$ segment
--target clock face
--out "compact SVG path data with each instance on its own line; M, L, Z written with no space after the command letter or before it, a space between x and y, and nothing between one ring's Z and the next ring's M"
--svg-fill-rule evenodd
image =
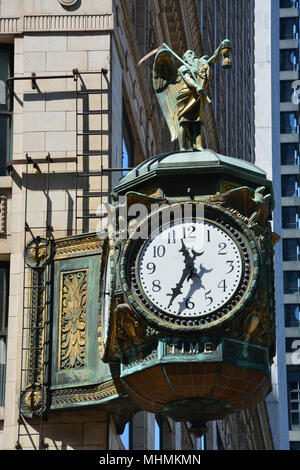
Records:
M238 245L232 236L219 226L208 220L194 221L179 223L161 230L147 241L141 251L138 261L138 273L139 283L143 292L151 304L158 309L180 318L192 318L204 316L223 307L235 293L240 285L243 269L242 256Z
M260 259L258 247L254 237L247 225L241 218L215 205L204 204L205 218L197 215L197 203L190 203L193 215L189 218L179 217L151 232L151 236L146 241L138 236L144 228L153 229L151 216L143 221L141 225L129 238L123 250L120 262L120 276L122 287L127 303L141 316L155 327L162 328L174 333L191 332L196 333L200 330L207 330L231 320L241 313L252 300L257 288L260 271ZM156 220L164 220L164 212L170 210L161 208L155 216ZM179 203L173 213L179 208L185 213L186 203Z

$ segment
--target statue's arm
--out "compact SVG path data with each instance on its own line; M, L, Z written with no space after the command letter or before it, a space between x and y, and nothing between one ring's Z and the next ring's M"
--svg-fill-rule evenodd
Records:
M186 84L190 89L195 90L199 93L202 89L202 86L192 78L191 73L186 69L180 70L179 68L179 73L182 78Z
M215 51L214 53L208 60L209 65L213 65L219 58L222 54L222 50L231 47L230 42L228 39L224 39L219 46Z

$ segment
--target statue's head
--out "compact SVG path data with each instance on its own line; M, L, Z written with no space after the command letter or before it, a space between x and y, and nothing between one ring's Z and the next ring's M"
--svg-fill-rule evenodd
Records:
M183 58L187 63L192 64L196 56L195 52L191 50L188 50L184 53Z

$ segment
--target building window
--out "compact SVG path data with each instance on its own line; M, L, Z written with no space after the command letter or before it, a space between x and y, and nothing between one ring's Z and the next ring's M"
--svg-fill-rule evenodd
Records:
M297 294L299 293L300 281L300 272L298 271L286 271L283 273L284 277L284 293L287 294Z
M298 357L298 351L300 343L300 338L294 337L288 337L285 339L286 343L286 352L289 353L295 353ZM299 379L300 381L300 376Z
M299 215L298 208L296 207L283 207L282 210L282 225L284 229L292 229L299 228Z
M285 327L300 327L300 321L299 304L287 304L284 306L285 312Z
M282 178L281 184L282 190L282 196L285 197L298 197L299 195L299 188L300 184L299 183L299 175L283 175Z
M11 160L12 144L12 124L13 98L6 84L7 78L13 75L13 52L9 45L0 45L0 176L6 175L6 163Z
M298 113L285 112L281 112L280 115L280 133L283 134L287 134L285 133L292 134L299 133L298 126L299 122Z
M298 144L294 143L283 143L285 144L281 144L281 165L295 165L299 164L299 157Z
M123 131L122 142L123 147L122 156L122 168L131 168L134 166L135 158L135 144L131 128L129 119L124 102L123 103L123 126L122 133ZM123 174L126 174L127 171L123 171Z
M280 21L280 38L281 40L292 39L297 39L298 27L298 18L281 18Z
M300 258L300 252L299 239L284 239L283 242L283 261L298 261Z
M290 441L290 450L300 450L300 441L298 442Z
M295 82L291 80L285 80L280 82L280 102L292 102L292 95L294 94L295 90L292 85Z
M8 293L9 271L9 267L8 263L1 262L0 265L0 406L4 406L5 381L6 369L6 357L7 335L8 311Z
M155 450L163 450L164 448L164 417L161 415L156 415L155 418Z
M288 396L289 413L290 429L300 428L300 369L296 368L294 369L288 368L287 374Z
M120 437L124 446L125 450L131 450L132 448L132 443L133 427L133 423L131 419L130 421L126 423L124 430L121 436Z
M281 49L280 52L280 71L290 71L297 70L298 68L298 61L299 53L297 49Z
M298 0L280 0L280 8L298 8Z

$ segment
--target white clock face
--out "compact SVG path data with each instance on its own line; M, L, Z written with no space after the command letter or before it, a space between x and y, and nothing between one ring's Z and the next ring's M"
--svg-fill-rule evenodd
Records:
M143 291L153 305L158 309L179 317L186 317L191 318L206 315L222 307L234 294L238 288L242 275L242 259L238 246L230 235L217 225L207 220L198 220L189 222L179 223L167 228L149 239L142 249L138 264L139 280Z

